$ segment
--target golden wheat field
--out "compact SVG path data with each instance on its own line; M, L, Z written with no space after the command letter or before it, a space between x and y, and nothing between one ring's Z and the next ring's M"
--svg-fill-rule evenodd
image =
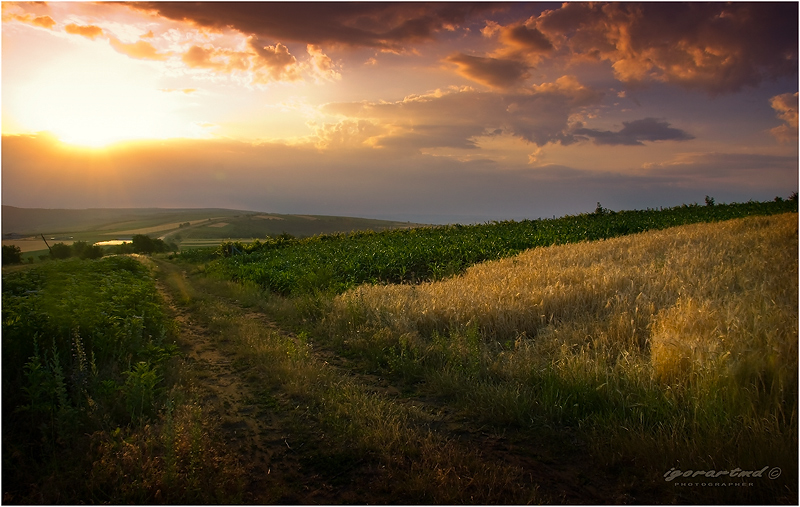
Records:
M798 333L798 226L796 213L774 216L739 219L721 223L691 225L602 241L532 249L515 257L474 266L456 278L419 285L362 286L337 297L327 321L335 328L370 333L376 339L394 339L422 351L436 334L458 335L476 329L483 343L514 343L489 353L489 368L504 377L524 375L536 366L553 368L563 374L600 379L619 372L645 383L682 385L729 376L752 374L778 381L781 389L796 378Z

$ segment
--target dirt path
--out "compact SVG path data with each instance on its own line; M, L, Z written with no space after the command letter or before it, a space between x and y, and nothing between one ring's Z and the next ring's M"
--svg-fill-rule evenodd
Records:
M290 446L292 435L290 418L283 416L274 403L265 402L265 395L257 369L248 364L247 358L241 357L226 338L218 336L198 319L189 306L179 302L180 298L160 280L157 285L167 305L172 318L177 322L187 370L193 388L199 395L204 410L209 412L218 422L218 427L230 453L238 458L247 471L244 504L296 504L329 503L330 499L321 496L317 488L297 473L297 459ZM174 266L159 261L159 267L171 276L181 276L187 284L186 274L176 272ZM251 313L244 318L258 320L265 329L273 326L264 315Z
M179 328L187 370L204 406L219 423L218 428L230 452L238 457L247 470L244 503L283 504L387 503L385 493L369 493L370 482L385 471L372 460L349 462L339 469L320 471L308 462L331 451L311 434L323 432L317 428L298 428L298 416L290 398L264 379L258 368L239 352L230 339L222 334L181 295L181 287L197 290L191 279L174 264L157 260L162 275L158 286ZM620 482L619 478L635 472L633 463L614 470L604 470L590 459L585 445L576 440L569 443L561 433L558 442L520 430L498 431L478 426L439 400L416 396L401 396L402 385L393 385L384 378L359 371L351 361L326 348L312 347L312 353L320 364L352 380L365 391L426 414L426 425L443 439L468 452L478 453L480 460L521 471L528 489L537 490L538 502L576 504L660 502L659 493L646 486ZM281 332L265 314L240 307L237 301L212 295L218 308L254 323L264 332ZM167 277L180 278L179 283L163 283Z

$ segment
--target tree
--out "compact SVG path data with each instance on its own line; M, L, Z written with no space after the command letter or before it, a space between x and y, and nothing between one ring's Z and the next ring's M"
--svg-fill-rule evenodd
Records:
M156 247L153 240L149 236L138 234L133 236L132 243L133 249L135 253L146 254L150 254L154 252Z
M50 256L55 259L65 259L69 258L72 254L72 250L71 246L63 243L56 243L51 247L50 252Z
M162 239L153 239L145 235L134 235L132 239L132 245L135 253L139 253L148 254L166 252L172 247L175 251L178 248L174 245L165 243Z
M2 265L5 265L21 263L21 250L19 246L13 245L2 245Z
M83 258L83 254L86 249L90 245L85 241L75 241L72 245L72 254L77 257Z
M94 245L87 246L81 253L79 258L86 259L98 259L104 256L104 252L103 248L98 245Z

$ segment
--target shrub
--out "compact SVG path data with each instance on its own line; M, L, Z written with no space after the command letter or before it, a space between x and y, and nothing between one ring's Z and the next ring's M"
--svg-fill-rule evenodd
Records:
M66 259L72 256L73 251L71 246L63 243L55 243L50 249L50 256L55 259Z
M16 264L21 262L21 250L18 246L14 245L2 245L2 265Z

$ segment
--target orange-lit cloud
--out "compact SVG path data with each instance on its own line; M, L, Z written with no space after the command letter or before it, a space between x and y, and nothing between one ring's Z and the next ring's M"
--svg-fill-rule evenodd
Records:
M458 53L449 57L445 60L457 65L457 72L464 77L493 88L508 88L520 84L530 77L529 68L524 62L505 59L472 56Z
M237 51L233 51L211 47L203 47L194 45L181 56L181 61L190 68L207 69L222 73L229 73L247 70L250 66L248 53Z
M135 59L152 60L162 61L167 59L169 55L161 53L150 43L144 40L140 40L134 43L124 43L115 37L109 36L109 44L118 52Z
M765 79L797 74L798 7L796 3L667 3L570 3L544 13L536 20L536 27L556 46L579 58L611 61L617 79L630 83L660 81L703 90L713 94L735 92L746 86L755 86Z
M312 127L314 135L317 139L316 146L323 149L342 148L353 148L364 147L372 144L371 141L384 134L385 130L379 126L367 120L344 120L337 123L332 123L318 124L310 121L308 125Z
M770 133L783 143L796 143L798 139L798 92L793 93L787 93L775 96L770 101L771 106L777 113L777 117L785 122L783 125L771 129Z
M53 18L47 15L37 16L29 14L9 14L3 16L4 21L9 20L15 20L24 23L48 29L52 29L57 23Z
M336 68L336 66L331 58L324 54L320 47L316 45L310 44L307 47L307 52L309 55L309 73L318 81L333 81L341 79L341 75Z
M182 62L190 68L211 70L219 74L244 74L252 84L268 84L274 82L291 82L301 80L302 66L284 44L265 45L255 38L251 37L246 40L248 51L237 51L209 46L202 47L195 44L185 52L181 57Z
M251 59L252 63L253 82L257 84L264 84L275 81L296 81L301 79L300 70L297 60L289 51L287 47L282 44L278 43L274 45L263 45L256 37L251 37L248 41L248 45L255 53L255 57Z
M522 23L516 23L503 26L495 22L490 21L481 31L485 37L496 37L502 45L492 54L495 56L527 62L532 65L538 63L542 57L553 50L553 45L547 37L531 23L532 19Z
M395 128L378 142L378 146L414 148L445 147L471 149L476 146L475 137L504 134L541 146L548 143L570 144L577 140L570 132L569 118L576 110L597 103L603 94L581 85L574 77L565 76L554 83L546 84L527 92L509 93L480 92L470 89L450 90L408 97L401 101L374 103L333 103L323 107L324 112L355 118L369 119L377 123L391 125Z
M76 35L80 35L93 40L103 35L104 31L100 27L92 25L78 25L73 23L65 26L65 32Z

